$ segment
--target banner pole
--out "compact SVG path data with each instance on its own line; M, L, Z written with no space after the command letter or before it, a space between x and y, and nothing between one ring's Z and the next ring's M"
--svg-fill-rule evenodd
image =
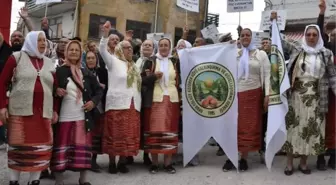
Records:
M241 24L241 12L239 12L239 27Z
M189 11L185 10L186 14L186 25L188 25L188 12Z
M45 13L45 17L47 17L48 7L48 3L46 3Z

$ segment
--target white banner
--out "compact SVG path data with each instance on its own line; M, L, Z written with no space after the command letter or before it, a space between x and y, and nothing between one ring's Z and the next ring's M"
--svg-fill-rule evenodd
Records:
M276 153L280 150L287 139L287 134L285 118L288 111L288 102L285 93L290 87L289 79L285 63L279 30L275 19L272 24L272 37L271 60L270 58L271 66L270 89L269 99L268 118L266 138L266 146L265 159L266 165L269 170L271 169L273 160Z
M237 168L238 166L237 122L238 116L237 85L237 68L236 57L237 49L236 44L223 43L216 44L182 50L178 52L180 58L183 99L183 143L184 165L187 165L190 160L195 156L212 136L223 149L228 157Z
M41 4L54 3L60 2L63 0L36 0L35 4L37 5Z
M185 9L189 11L195 12L199 12L199 0L177 0L177 6L178 6Z
M269 30L272 23L271 23L270 19L271 13L272 11L276 11L278 16L277 25L278 23L279 30L285 30L286 23L287 11L285 10L271 10L269 11L263 11L262 14L260 25L260 29L258 30L264 30L262 31Z
M231 13L232 12L241 12L252 11L254 10L253 1L254 0L227 0L227 12Z
M201 31L203 38L208 38L212 39L214 43L219 43L219 37L218 39L219 33L219 32L217 28L214 24L212 24L202 29Z

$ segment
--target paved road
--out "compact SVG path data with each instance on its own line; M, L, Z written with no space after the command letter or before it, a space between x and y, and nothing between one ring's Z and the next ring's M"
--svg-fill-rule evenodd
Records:
M164 172L154 175L149 174L146 168L141 165L141 157L137 157L136 162L138 163L130 167L131 173L124 175L112 175L107 173L108 161L108 157L105 155L100 157L98 162L105 170L103 173L97 174L89 172L89 178L92 185L331 185L336 184L335 171L331 170L323 172L316 171L314 168L315 158L311 158L309 162L313 170L311 175L304 175L297 171L293 176L288 177L283 174L283 170L286 162L285 158L280 156L275 158L274 167L273 171L269 172L264 165L260 164L260 162L258 154L251 154L249 161L250 170L242 173L230 172L222 172L221 168L226 158L225 156L217 157L215 154L217 147L206 146L200 153L201 165L197 167L189 167L187 168L177 167L177 174L174 175L166 174ZM0 185L8 185L8 177L6 163L7 157L5 151L0 151ZM65 181L66 185L78 185L79 174L71 172L66 172L65 175L66 180ZM27 185L28 174L23 174L21 179L21 185ZM40 185L54 185L54 182L49 180L43 180ZM297 159L295 167L297 166L299 161Z

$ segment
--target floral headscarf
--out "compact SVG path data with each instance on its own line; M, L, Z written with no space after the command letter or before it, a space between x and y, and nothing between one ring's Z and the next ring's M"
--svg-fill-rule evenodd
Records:
M81 63L82 49L81 44L80 42L76 40L73 40L68 43L64 52L65 58L64 64L63 65L69 66L71 70L72 76L76 83L77 84L81 87L79 88L77 88L77 101L79 101L81 99L82 95L82 89L84 89L84 86L82 80L83 74L82 76L81 67ZM78 44L80 48L80 56L76 63L76 64L71 63L68 58L68 51L70 47L71 44Z
M137 87L137 89L140 93L141 89L141 77L136 66L133 61L134 60L127 60L123 52L123 43L127 42L129 41L122 41L118 43L118 44L115 48L114 55L120 60L126 62L128 67L127 76L127 88L131 88L133 85L133 83L136 83Z

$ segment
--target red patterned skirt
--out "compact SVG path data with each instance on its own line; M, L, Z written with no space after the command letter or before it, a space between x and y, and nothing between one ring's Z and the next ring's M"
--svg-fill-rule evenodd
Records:
M96 121L94 127L92 131L92 153L95 154L102 154L102 138L104 126L105 119L105 115L103 114L101 114L99 120Z
M46 119L42 117L42 112L38 113L34 111L36 113L32 116L9 116L8 127L8 143L9 147L8 152L8 167L15 170L20 171L33 172L42 171L48 168L49 166L52 153L53 138L52 131L51 123L51 119Z
M243 92L238 92L238 150L241 152L245 152L256 151L260 150L261 146L262 135L261 130L262 132L262 108L263 94L261 88L257 88L259 89L250 90Z
M75 171L79 171L91 168L92 152L92 139L91 132L87 132L85 126L85 120L79 121L60 122L55 125L55 137L52 160L51 161L51 165L50 170L57 172L62 172L68 170Z
M149 153L160 154L172 154L177 153L178 143L178 128L180 112L180 103L174 103L170 102L170 97L165 95L162 102L153 102L152 107L150 108L145 108L144 113L145 120L144 122L145 126L144 130L145 136L145 141L144 148L145 152Z
M329 149L335 149L336 147L335 141L336 139L336 101L335 95L333 94L331 90L329 92L329 105L327 117L326 130L326 147Z
M130 109L124 110L110 110L105 113L105 120L103 133L102 144L103 153L115 156L137 156L140 146L140 113L135 109L133 101L132 101Z

